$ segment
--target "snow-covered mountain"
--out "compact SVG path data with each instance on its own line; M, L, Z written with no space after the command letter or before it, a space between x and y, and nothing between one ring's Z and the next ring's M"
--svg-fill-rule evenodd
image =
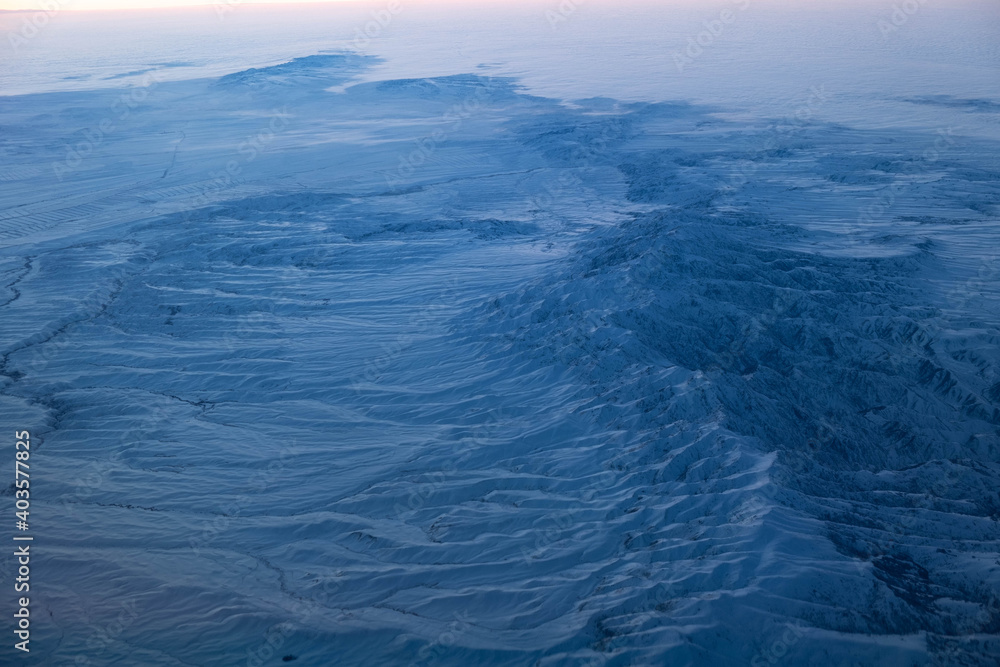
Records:
M476 73L413 79L371 80L377 57L325 52L205 80L167 81L153 73L131 88L2 97L0 398L7 426L33 431L33 664L124 665L733 665L995 665L1000 658L1000 225L1000 147L995 136L965 130L995 124L1000 100L921 95L892 104L954 118L952 126L871 129L822 119L836 92L811 84L784 117L750 116L691 102L624 102L602 97L567 102L530 93L513 78ZM14 558L0 566L8 588Z

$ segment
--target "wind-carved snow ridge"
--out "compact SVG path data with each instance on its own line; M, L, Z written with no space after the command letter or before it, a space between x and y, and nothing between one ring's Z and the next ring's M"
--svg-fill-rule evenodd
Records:
M628 104L601 98L567 104L523 94L511 80L471 75L330 87L356 65L350 56L323 56L203 82L167 83L62 180L41 176L60 155L54 127L41 126L29 152L15 153L3 199L8 245L0 256L3 407L29 419L40 444L31 460L46 473L36 501L40 540L37 640L45 664L216 664L471 665L996 664L998 648L1000 392L997 146L956 132L934 157L935 129L882 132L804 121L789 133L765 119L746 126L691 104ZM107 99L97 93L5 100L13 123L29 121L28 108L43 102L89 126L105 115ZM44 203L61 192L94 209L86 219ZM269 111L285 104L287 123L269 125Z
M349 53L320 54L296 58L288 62L262 68L252 68L223 76L218 80L217 85L223 87L245 87L258 89L267 86L278 86L293 87L305 85L318 81L330 83L343 83L379 59L372 57Z

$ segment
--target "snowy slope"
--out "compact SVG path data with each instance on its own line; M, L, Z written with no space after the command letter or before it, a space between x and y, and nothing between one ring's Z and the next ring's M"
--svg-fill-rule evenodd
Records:
M309 665L995 664L999 657L1000 312L997 265L1000 152L992 139L920 128L875 130L799 117L739 120L703 105L586 99L569 104L526 93L513 80L472 75L351 83L374 59L326 53L212 79L155 83L122 120L119 90L0 97L3 112L2 395L3 412L38 438L34 513L39 545L35 664L257 665L291 658ZM993 120L999 101L919 98L910 103ZM113 122L78 160L67 153L63 127L96 128ZM805 87L803 109L824 103Z

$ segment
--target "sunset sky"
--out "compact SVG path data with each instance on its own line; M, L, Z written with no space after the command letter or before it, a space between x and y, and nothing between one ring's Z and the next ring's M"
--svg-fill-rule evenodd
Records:
M238 5L243 4L300 4L304 2L318 2L323 3L356 1L354 0L228 0L218 0L214 2L210 0L0 0L0 10L39 10L43 8L50 9L56 5L65 10L95 10L131 8L135 9L146 8L224 4Z

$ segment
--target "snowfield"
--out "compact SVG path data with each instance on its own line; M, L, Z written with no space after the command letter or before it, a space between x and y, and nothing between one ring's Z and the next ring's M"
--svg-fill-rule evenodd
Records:
M748 115L693 101L558 100L529 92L515 78L482 71L427 78L371 80L377 57L328 51L208 79L170 80L153 71L131 87L0 96L1 398L5 426L32 431L34 558L32 664L45 665L725 665L995 665L1000 659L1000 173L999 99L915 96L892 105L953 120L947 125L868 128L822 119L823 104L850 104L822 86L803 86L799 104L783 116ZM4 641L3 661L22 658Z

